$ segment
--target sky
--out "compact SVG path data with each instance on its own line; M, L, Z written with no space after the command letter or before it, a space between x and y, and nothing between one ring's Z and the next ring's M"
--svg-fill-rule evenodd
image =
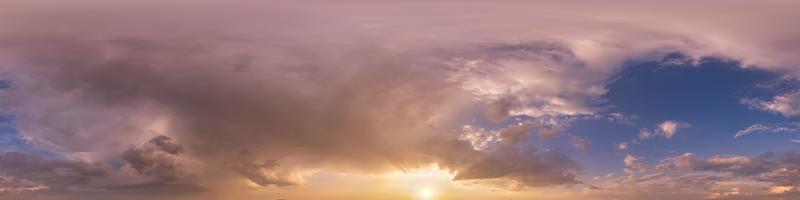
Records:
M167 199L380 200L611 200L666 199L789 200L800 198L800 26L793 26L800 2L787 0L743 1L736 0L670 1L503 1L265 0L76 1L12 0L0 2L0 199L19 200Z

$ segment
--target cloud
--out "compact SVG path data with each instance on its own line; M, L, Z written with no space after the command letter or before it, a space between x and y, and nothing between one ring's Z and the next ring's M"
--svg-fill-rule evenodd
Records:
M274 185L279 186L287 186L298 185L302 180L302 175L291 170L282 168L275 160L268 160L262 163L241 164L234 167L234 170L259 185L264 186Z
M180 194L186 192L199 192L204 190L191 175L188 164L187 158L181 158L183 151L181 146L171 141L169 137L159 136L138 147L133 147L121 153L120 158L125 162L123 166L115 167L120 163L115 160L107 162L95 162L61 156L49 158L34 154L19 152L7 152L0 154L0 194L9 193L28 195L27 193L57 195L72 193L81 193L91 191L101 191L125 193L132 190L149 194L142 196L162 194Z
M462 142L468 142L472 150L479 151L475 153L465 152L463 148L450 148L439 155L439 165L457 171L453 180L462 181L498 180L505 183L503 187L520 189L521 188L580 184L576 176L582 171L581 165L559 151L551 150L540 150L530 144L520 143L530 138L530 130L535 128L546 129L553 124L561 124L566 122L550 119L540 119L512 124L499 130L488 130L469 125L463 126L458 141ZM589 148L590 143L584 139L572 136L579 139L576 148Z
M543 43L533 42L524 44L513 44L497 46L480 49L475 52L466 52L453 60L451 66L458 70L450 75L450 79L461 83L461 88L474 94L488 103L487 117L493 121L498 122L512 115L522 115L534 117L552 115L570 115L593 114L595 109L587 106L606 91L601 85L602 80L598 79L592 81L567 78L573 76L592 77L587 74L592 72L567 46L555 43Z
M39 148L67 155L84 154L87 161L35 158L32 166L49 165L75 171L81 166L124 161L136 178L167 180L184 177L183 166L208 184L247 180L267 186L300 184L304 171L321 170L375 173L422 166L437 162L450 169L459 171L458 180L504 179L530 186L576 185L580 165L558 151L514 146L529 138L528 127L518 126L499 131L475 125L468 130L478 134L461 138L470 120L479 117L501 125L513 116L540 118L598 114L606 82L626 61L655 58L677 51L694 58L711 56L741 60L743 65L796 74L798 59L797 30L780 22L795 16L794 6L773 5L767 10L748 2L704 3L667 2L655 3L621 1L620 7L613 4L595 5L575 2L526 4L519 2L504 5L488 3L405 2L382 5L374 2L268 2L233 2L224 4L202 1L171 3L142 1L114 4L85 0L78 3L59 3L35 1L5 2L0 7L0 71L13 86L7 111L13 114L21 134L36 141ZM667 120L653 130L648 130L642 139L657 136L670 138L689 124ZM754 105L786 114L793 96L786 94ZM559 136L566 128L560 123L542 123L532 129L544 139ZM42 184L59 186L60 179L50 180L31 173L7 173ZM95 180L92 175L79 173L65 180ZM5 154L24 161L32 155ZM705 176L682 176L686 179L711 180ZM218 191L229 191L231 185L219 184ZM197 160L196 164L184 164L182 159ZM42 168L42 175L53 171Z
M785 93L774 97L770 100L748 99L743 99L742 103L750 106L750 108L755 109L767 111L781 114L788 117L800 115L800 91L793 91L791 92Z
M19 40L4 47L13 60L7 69L18 75L11 78L15 84L14 97L21 101L13 109L19 115L21 133L42 140L46 149L66 153L88 152L89 159L102 161L122 158L145 183L171 184L188 176L202 185L246 179L264 186L291 186L302 182L306 173L295 173L323 169L375 173L422 166L439 161L450 169L459 169L459 180L508 179L526 187L578 184L576 177L579 165L564 155L554 151L543 151L527 157L511 151L514 147L492 147L486 152L466 148L451 129L463 124L461 113L484 103L470 100L483 97L463 88L463 81L443 78L459 73L458 69L434 68L441 63L418 59L415 52L397 53L387 49L368 46L369 51L354 49L341 52L342 58L330 58L332 52L307 46L298 46L313 52L298 53L286 48L258 47L260 51L271 52L249 57L224 45L243 47L248 45L210 39L204 41L219 46L198 49L197 42L160 38L118 38L96 41L89 38L48 37ZM539 53L548 54L548 50L534 51L541 46L526 47L522 50L505 50L505 43L483 48L487 51L499 51L501 56L523 50L512 59L545 59ZM509 144L490 143L494 146L513 145L527 138L527 124L500 130L498 138ZM539 127L539 134L550 139L563 131L564 122L540 116L544 120ZM498 174L486 166L487 159L516 167ZM264 167L265 160L282 164L280 168ZM461 53L469 54L482 48L471 47ZM570 114L553 111L541 112L551 115ZM458 153L458 159L450 157L448 153ZM45 55L49 58L40 61L37 55ZM251 152L244 156L239 152Z
M660 164L659 168L664 169L704 172L726 173L729 177L738 178L744 178L753 181L768 183L772 187L797 187L800 183L800 164L798 161L800 157L797 152L786 152L784 153L767 153L753 157L733 156L716 156L706 159L698 159L692 154L686 154L672 158Z
M530 129L536 126L538 124L530 121L526 123L520 123L515 126L514 125L504 128L500 130L498 135L502 140L511 145L515 145L524 140L528 139L530 136Z
M111 166L100 163L93 163L61 159L46 159L35 155L17 152L5 152L0 155L0 189L0 193L7 192L37 191L42 190L55 190L59 191L66 190L85 188L97 180L111 173Z
M624 160L627 176L621 176L600 185L601 190L596 191L592 196L597 197L610 197L628 199L632 199L644 196L651 196L656 199L666 199L678 197L690 199L718 198L725 199L787 199L796 198L797 193L792 193L799 183L797 177L799 173L800 165L797 161L797 152L785 152L781 153L766 153L761 155L749 157L743 156L723 156L719 155L705 158L689 153L663 159L653 164L647 164L637 157L628 154ZM622 190L636 192L618 192Z
M607 119L612 122L615 122L628 125L635 125L635 122L634 122L638 117L634 115L635 116L627 116L621 113L614 112L609 114L608 115Z
M623 151L628 150L629 146L629 144L627 142L623 142L617 145L617 149Z
M5 174L0 174L0 195L9 194L9 193L13 194L17 194L25 192L29 192L50 189L45 185L35 183L28 180L18 178L9 176Z
M736 138L754 133L764 132L779 133L784 133L795 132L799 129L792 127L779 126L775 126L760 124L754 124L744 129L737 131L733 138Z
M665 121L661 123L658 127L660 132L667 138L671 138L677 132L679 128L687 128L691 126L690 124L684 122L670 121Z
M688 123L684 122L669 120L660 123L656 129L651 131L646 129L641 130L639 135L639 139L647 139L656 136L660 136L669 139L675 135L679 129L684 128L688 128L692 126Z
M171 138L166 136L156 136L140 147L135 148L131 148L123 152L119 157L127 162L134 169L138 172L145 175L152 176L164 181L173 181L190 175L190 173L186 168L184 158L181 157L183 152L183 147L171 141Z
M625 167L624 169L626 173L631 173L644 169L644 164L640 162L639 158L636 157L631 155L626 155L626 156L623 161L624 161Z
M475 150L483 150L494 145L498 142L503 142L509 145L516 145L531 138L532 131L538 132L540 139L551 139L558 136L563 133L565 128L575 120L575 118L541 117L529 119L525 121L519 121L516 123L509 124L501 129L497 130L486 129L472 124L467 124L462 126L457 139L469 142Z
M580 165L565 155L557 151L551 150L540 151L534 147L530 146L515 147L508 145L501 145L494 148L479 161L465 168L459 170L454 179L455 180L495 179L502 178L507 178L515 183L511 185L532 186L541 186L564 185L576 184L580 183L576 178L576 174L581 171Z
M464 125L462 128L458 138L460 140L469 142L470 146L475 150L483 150L489 147L493 142L497 142L499 139L496 132L487 130L482 128L469 125Z
M738 187L733 187L728 191L716 192L710 193L707 197L707 198L714 199L726 198L741 197L749 197L753 195L753 193L747 192L742 192L740 188Z
M587 139L577 136L572 135L571 138L572 146L579 150L580 150L584 151L589 149L591 146L591 142Z

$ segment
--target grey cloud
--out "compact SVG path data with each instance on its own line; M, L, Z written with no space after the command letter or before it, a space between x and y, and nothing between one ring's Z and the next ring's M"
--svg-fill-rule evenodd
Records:
M180 145L176 143L172 142L170 137L161 135L154 138L149 141L149 143L154 145L158 147L160 150L170 154L178 154L183 152L183 147Z
M255 163L241 164L234 166L234 170L257 184L264 186L268 186L272 185L279 186L289 186L298 185L300 180L300 176L289 169L285 169L280 166L276 160L268 160L262 163Z
M18 152L5 152L0 155L0 174L2 174L3 184L4 190L8 188L11 190L29 188L35 188L57 190L67 190L71 188L86 188L94 181L103 177L112 172L111 166L105 164L61 159L47 159L36 155Z
M171 138L164 136L159 136L152 139L148 142L140 147L131 148L123 152L119 157L127 162L135 170L142 174L153 176L165 181L171 181L190 175L180 158L183 147L171 141Z
M2 198L21 199L28 199L45 198L52 196L62 198L71 194L82 194L80 198L93 199L105 199L90 197L96 195L101 195L105 193L120 193L129 195L136 198L147 198L154 197L147 195L169 194L173 195L192 192L202 192L206 189L190 181L177 180L167 172L174 172L161 160L157 160L152 157L152 151L146 158L139 155L127 158L136 169L148 176L154 176L155 180L143 178L137 175L126 174L124 168L116 168L106 163L90 162L75 159L59 158L48 158L33 154L18 152L5 152L0 155L0 195L7 195ZM155 162L163 162L158 164L151 164ZM141 159L134 162L133 159ZM132 154L130 150L127 154Z
M486 118L495 123L499 123L503 121L508 118L512 109L514 105L513 101L514 97L504 97L492 101L488 103L485 115Z
M550 150L540 151L534 147L526 146L518 147L506 145L495 146L488 155L471 165L463 169L460 169L454 179L459 180L491 179L506 178L515 181L524 186L542 186L580 184L575 175L581 171L580 165L565 155L557 151Z
M538 125L534 122L525 122L527 123L522 123L504 128L499 131L499 137L503 139L503 141L511 145L515 145L522 141L527 140L530 136L530 129Z

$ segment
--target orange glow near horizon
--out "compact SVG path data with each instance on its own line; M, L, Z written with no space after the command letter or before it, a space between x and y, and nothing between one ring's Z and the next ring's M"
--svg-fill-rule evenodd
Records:
M326 171L320 171L308 177L305 185L290 188L268 187L253 188L259 197L270 199L317 199L321 197L331 200L362 199L407 200L448 200L471 199L498 199L515 200L530 199L534 197L551 198L555 194L562 194L563 191L547 190L508 190L498 186L497 182L487 181L454 181L455 173L446 169L440 168L436 163L413 169L397 170L379 174L369 174Z

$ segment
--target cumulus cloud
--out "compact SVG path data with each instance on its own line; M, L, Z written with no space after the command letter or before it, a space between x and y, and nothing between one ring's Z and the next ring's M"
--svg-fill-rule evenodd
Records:
M140 147L129 149L121 153L120 158L128 162L129 166L142 174L155 177L161 180L168 181L172 181L190 175L186 168L184 158L180 157L183 152L183 147L171 141L171 138L166 136L156 136Z
M553 43L529 43L522 44L498 46L481 49L477 52L468 52L451 61L457 72L450 75L450 79L461 83L461 87L465 90L470 92L489 103L487 117L493 121L498 122L512 115L539 116L593 114L595 109L587 106L592 103L592 99L604 94L605 90L600 83L603 79L587 80L582 80L567 78L572 76L593 77L589 74L597 72L589 68L565 45Z
M679 128L687 128L691 126L690 124L683 122L673 121L669 120L671 121L665 121L661 123L658 127L660 132L662 133L664 137L669 138L670 138L677 132Z

